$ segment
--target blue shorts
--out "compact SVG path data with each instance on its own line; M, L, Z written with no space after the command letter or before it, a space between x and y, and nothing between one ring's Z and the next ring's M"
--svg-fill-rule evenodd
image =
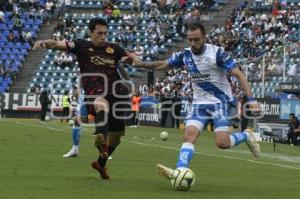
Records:
M84 95L80 95L77 106L76 107L76 114L77 116L86 117L88 116L88 112L86 106L86 104L84 102Z
M199 129L199 131L202 131L209 121L212 121L214 126L215 132L221 132L228 131L230 126L231 120L234 117L230 114L230 110L231 106L228 104L192 104L191 110L187 113L186 121L186 127L192 125Z

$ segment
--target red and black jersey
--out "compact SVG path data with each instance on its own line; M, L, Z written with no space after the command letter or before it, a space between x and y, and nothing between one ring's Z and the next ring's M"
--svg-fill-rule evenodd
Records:
M102 95L106 93L108 95L112 94L113 82L120 79L117 68L118 64L122 57L126 56L125 50L116 44L110 43L106 43L100 47L96 47L89 41L79 39L79 40L65 42L67 43L68 51L76 55L80 68L80 72L82 76L79 80L85 92L85 95ZM118 83L115 89L119 89L117 88L122 85Z

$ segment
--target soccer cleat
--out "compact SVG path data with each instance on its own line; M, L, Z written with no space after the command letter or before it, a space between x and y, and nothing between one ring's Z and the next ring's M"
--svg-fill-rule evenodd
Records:
M110 178L108 174L107 168L103 168L99 165L98 160L97 162L96 160L91 163L92 168L93 168L98 171L102 179L108 179Z
M247 145L254 157L259 157L260 153L260 146L258 142L256 140L251 130L247 129L245 131L249 134L249 138L247 142Z
M72 148L69 152L63 155L63 157L67 157L65 158L70 157L77 157L79 154L79 150L78 149L74 149Z
M159 164L157 164L157 167L159 171L159 175L168 179L172 179L173 177L174 170L163 165Z

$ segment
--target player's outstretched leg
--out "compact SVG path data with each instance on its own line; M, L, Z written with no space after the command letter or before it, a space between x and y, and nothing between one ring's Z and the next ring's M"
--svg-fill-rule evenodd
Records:
M91 164L92 168L93 168L98 171L101 177L101 178L105 179L109 179L109 177L107 169L105 166L106 160L104 164L103 165L103 160L107 159L108 157L108 145L106 136L102 134L96 134L95 141L95 145L99 152L99 155L98 160L93 161Z
M247 142L247 145L249 149L253 155L255 157L259 157L260 155L260 146L258 142L256 140L254 136L252 131L249 129L244 130L249 134Z
M241 143L246 142L247 145L249 149L253 155L255 157L259 157L260 153L260 148L259 144L256 140L251 130L249 129L247 129L242 132L238 133L232 133L230 136L230 138L231 146L235 146L240 144Z
M101 167L98 161L96 160L91 163L92 168L93 168L98 171L102 179L108 179L110 178L108 174L108 171L106 167Z
M174 170L170 168L160 164L157 164L158 172L159 170L159 175L168 179L172 179L174 171Z
M77 157L79 154L79 149L80 133L80 127L76 126L75 126L73 127L72 128L72 139L73 145L69 152L63 155L63 157Z

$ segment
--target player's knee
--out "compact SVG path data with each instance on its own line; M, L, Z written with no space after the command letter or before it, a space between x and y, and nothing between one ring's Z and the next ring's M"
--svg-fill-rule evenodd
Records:
M80 127L81 126L79 121L76 119L74 125L76 127Z
M96 112L102 111L109 112L109 105L107 101L107 100L102 97L97 97L94 102L94 107Z
M100 149L102 144L105 142L107 142L107 141L106 137L102 134L96 134L95 139L95 147L99 149Z
M119 145L121 141L121 134L119 133L114 133L116 132L109 134L109 145L111 146L115 146L115 147Z
M229 143L224 140L217 140L216 142L216 146L221 149L229 149L230 147L230 143Z
M198 129L193 129L187 128L184 134L184 142L188 142L193 143L195 142L199 134L199 133Z

